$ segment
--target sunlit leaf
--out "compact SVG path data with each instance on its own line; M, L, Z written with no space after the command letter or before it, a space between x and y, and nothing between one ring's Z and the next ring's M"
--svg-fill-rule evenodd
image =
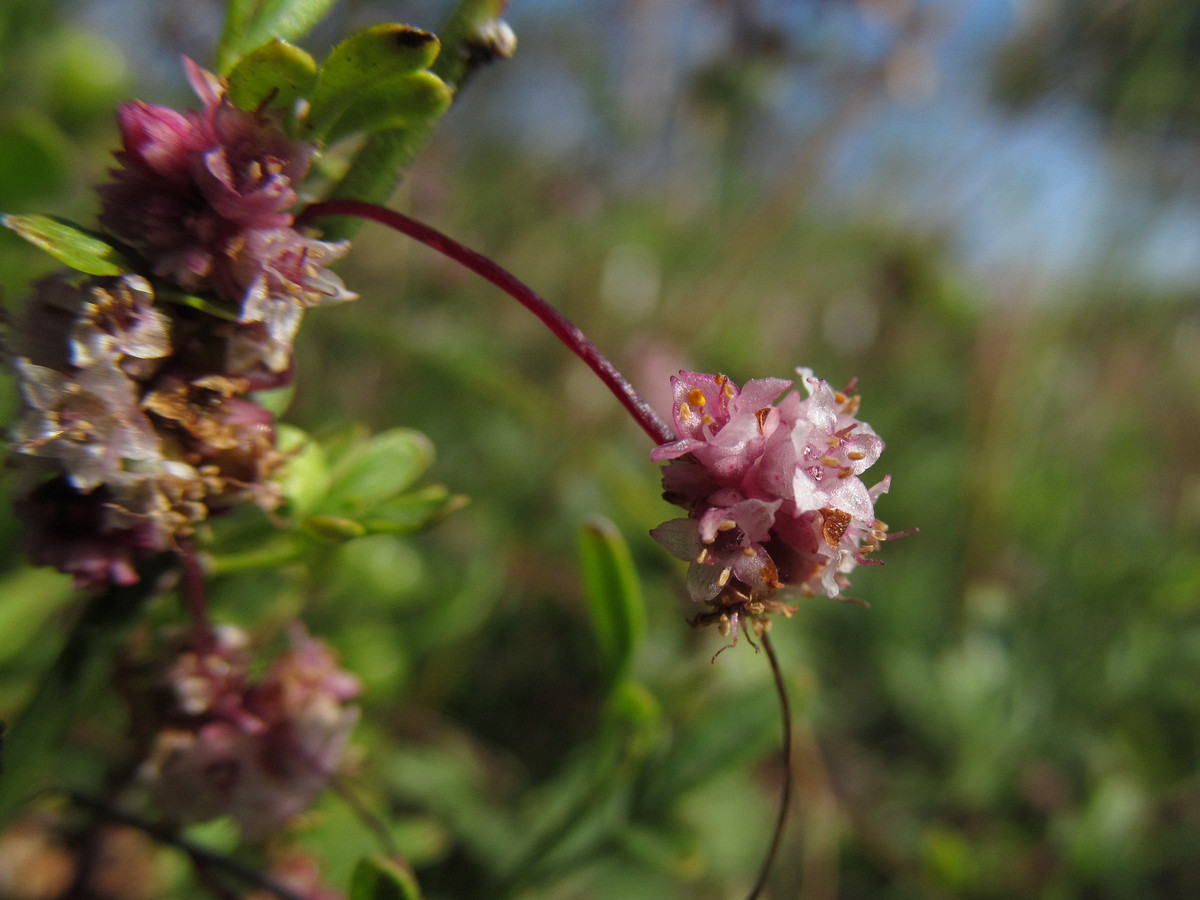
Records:
M26 240L44 250L66 265L87 274L101 276L117 275L132 269L133 265L110 243L68 222L44 215L0 215L0 224L16 233Z
M230 0L227 7L226 18L216 55L220 72L227 73L240 57L266 42L276 38L293 41L303 38L325 15L337 0Z
M396 24L385 24L363 30L344 40L333 49L321 67L316 86L310 98L311 106L307 122L307 131L314 136L321 136L364 91L374 90L381 82L425 69L436 57L441 45L435 35L423 30Z
M407 128L442 115L451 105L453 94L449 87L436 76L426 72L417 72L385 80L362 91L355 96L328 132L327 139L334 140L359 132L385 131Z
M302 49L280 39L275 39L246 54L235 64L228 77L229 97L234 104L243 109L255 110L266 101L271 106L291 111L299 98L307 96L316 81L317 67L312 57Z

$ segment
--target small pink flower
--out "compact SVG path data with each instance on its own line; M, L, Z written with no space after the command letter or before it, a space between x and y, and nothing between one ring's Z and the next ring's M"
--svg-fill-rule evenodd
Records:
M247 112L230 104L222 81L185 59L192 86L204 102L203 110L184 113L142 103L127 104L118 114L123 148L114 155L121 166L111 171L115 181L99 188L103 203L99 221L109 232L142 252L154 273L189 291L210 292L236 309L240 323L264 325L256 340L236 339L230 351L242 374L257 365L278 373L289 366L292 340L305 308L355 298L326 267L347 253L349 244L324 242L304 236L293 227L298 185L306 178L317 145L290 139L269 112Z
M656 447L650 458L668 462L662 473L666 499L688 510L688 517L667 521L651 533L672 555L690 562L687 581L692 599L710 606L710 611L697 617L699 622L719 621L736 629L738 615L779 611L790 615L791 608L773 598L782 590L810 596L819 592L835 598L848 584L848 574L884 540L886 527L875 518L874 501L889 488L889 476L868 490L859 476L878 460L884 444L870 427L855 417L860 398L835 391L807 370L799 369L809 396L803 399L793 390L775 402L793 383L779 379L752 380L740 389L726 377L684 371L674 378L674 422L679 439Z
M171 696L149 758L140 771L165 814L183 823L201 822L227 814L235 819L248 839L258 840L278 832L290 818L305 810L332 778L340 765L359 710L348 703L361 691L357 679L338 668L332 653L297 624L290 634L292 647L275 660L259 682L249 678L250 659L244 634L232 628L217 629L211 646L180 651L161 680Z

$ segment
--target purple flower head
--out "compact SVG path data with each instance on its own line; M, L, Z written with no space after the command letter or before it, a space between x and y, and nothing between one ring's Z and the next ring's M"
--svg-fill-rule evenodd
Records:
M76 490L60 477L44 483L16 500L16 514L27 526L28 553L33 564L51 566L73 577L76 589L99 591L113 584L129 585L139 581L135 563L147 554L165 549L162 536L151 519L130 521L126 527L112 527L111 492L104 488L85 494Z
M160 721L150 724L155 731L150 752L139 772L165 814L182 823L203 822L225 814L234 817L246 836L254 841L277 833L287 820L306 809L338 770L359 711L348 703L361 691L357 678L339 669L331 652L298 624L290 631L291 648L275 659L260 681L250 678L251 659L245 635L233 628L217 628L203 649L180 645L155 685L168 695L165 708L151 710ZM135 713L154 707L135 696Z
M799 369L809 396L803 399L793 390L775 402L793 383L779 379L752 380L740 389L726 377L684 371L672 379L675 400L673 414L678 440L655 447L651 459L668 462L663 471L664 497L688 511L688 517L668 521L651 532L669 553L690 563L687 581L691 599L711 606L698 620L734 623L736 615L792 610L774 597L782 588L797 594L837 596L848 583L847 575L885 538L885 526L875 518L874 501L889 488L888 476L869 490L858 477L877 460L885 445L869 426L855 418L860 399L834 390L807 370Z

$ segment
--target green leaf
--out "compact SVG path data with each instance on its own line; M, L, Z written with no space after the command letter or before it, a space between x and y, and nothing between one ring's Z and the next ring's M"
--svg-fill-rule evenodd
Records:
M380 433L365 443L352 448L337 461L333 468L329 490L320 508L323 513L353 517L374 509L398 495L427 470L434 457L434 447L425 435L410 429L399 428Z
M229 0L225 22L216 53L218 68L221 73L228 73L240 57L274 38L292 41L303 38L325 15L337 0Z
M439 118L451 105L453 94L449 87L436 76L427 72L416 72L385 80L358 93L330 129L326 138L331 141L359 132L386 131L412 127L427 120Z
M8 228L26 240L49 253L67 266L90 275L110 276L133 270L134 266L111 244L71 223L53 217L41 215L0 215L0 224Z
M314 59L304 50L281 39L277 38L251 51L239 59L228 75L229 97L236 106L246 110L257 110L266 100L270 106L291 111L299 98L308 96L316 80L318 70Z
M333 542L340 542L363 536L368 533L366 527L361 523L353 519L328 515L317 515L305 519L302 524L303 528L312 535L322 540Z
M613 681L621 681L628 673L646 630L646 615L636 571L628 547L615 525L606 519L596 517L586 523L580 531L578 545L585 593L601 655Z
M433 67L433 71L456 89L481 60L486 61L498 55L511 55L516 46L495 47L497 35L501 32L501 17L509 0L460 0L452 15L439 30L446 49ZM506 38L514 41L510 31Z
M55 662L39 683L30 700L8 730L0 795L0 832L17 812L28 797L45 787L51 777L69 727L93 690L110 683L114 653L126 630L155 590L160 577L177 561L174 554L167 552L141 568L142 580L136 585L115 587L91 599L73 628Z
M290 508L290 514L303 517L315 511L324 497L329 485L329 468L325 453L321 445L300 429L283 423L276 425L277 449L287 457L287 461L278 480Z
M468 499L460 495L451 495L443 485L432 485L422 490L401 496L375 507L362 521L369 532L376 533L404 534L414 532L429 524L432 520L464 506Z
M401 863L380 855L374 855L360 860L353 871L349 893L349 900L419 900L422 896L415 876Z
M307 132L312 136L320 137L364 91L375 89L381 81L422 70L432 63L441 48L436 36L420 29L398 24L383 24L363 30L345 39L332 50L320 69L316 86L310 98L311 107L306 125Z

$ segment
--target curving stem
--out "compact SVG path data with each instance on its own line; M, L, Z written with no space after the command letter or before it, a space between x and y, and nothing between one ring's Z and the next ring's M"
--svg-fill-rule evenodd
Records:
M542 321L560 341L579 357L593 370L657 445L675 440L675 434L671 428L581 330L520 280L490 259L431 227L391 209L372 203L354 200L331 199L311 204L302 211L295 221L298 226L319 218L333 216L353 216L376 222L408 236L449 257L487 280L514 298Z
M764 889L778 850L790 811L793 775L792 770L792 722L790 705L779 662L768 633L765 630L759 635L768 658L774 680L774 684L780 701L783 730L783 756L785 767L785 778L781 796L779 812L771 843L763 862L756 882L747 896L747 900L756 900Z

